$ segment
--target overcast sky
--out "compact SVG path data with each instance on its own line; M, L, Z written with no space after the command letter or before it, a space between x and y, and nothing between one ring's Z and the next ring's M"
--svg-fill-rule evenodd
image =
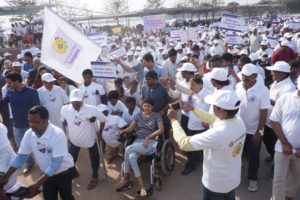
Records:
M101 12L106 12L107 9L106 8L108 0L79 0L79 7L83 6L85 4L89 9ZM146 0L128 0L130 9L130 11L134 11L143 9L146 2ZM225 0L226 5L229 2L233 1L237 2L241 4L245 4L249 3L254 4L252 3L256 3L260 0ZM166 0L164 6L167 7L173 7L176 1L178 0ZM4 0L0 0L0 6L4 6L7 5L5 1ZM72 2L70 4L72 5L73 0L68 0L68 2Z

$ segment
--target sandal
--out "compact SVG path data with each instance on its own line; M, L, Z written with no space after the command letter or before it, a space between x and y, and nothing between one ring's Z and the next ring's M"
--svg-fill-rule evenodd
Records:
M88 185L87 184L87 189L90 190L94 189L97 185L98 183L98 178L94 178L92 177Z
M124 192L129 190L133 187L133 183L131 181L121 180L118 185L117 190L116 188L116 192Z

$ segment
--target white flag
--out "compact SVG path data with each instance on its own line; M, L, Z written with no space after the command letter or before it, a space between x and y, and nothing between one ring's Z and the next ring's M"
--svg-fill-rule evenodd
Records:
M41 59L42 63L43 63L57 71L68 78L78 83L83 81L82 74L83 69L91 68L91 61L96 61L101 52L101 48L91 41L84 35L69 23L57 15L51 10L45 7L44 12L45 16L44 20L43 41L42 39Z

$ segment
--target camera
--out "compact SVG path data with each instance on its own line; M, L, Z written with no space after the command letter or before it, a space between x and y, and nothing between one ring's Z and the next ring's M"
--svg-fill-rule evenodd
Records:
M179 110L180 109L180 105L178 101L177 103L175 103L171 104L172 109L175 110Z

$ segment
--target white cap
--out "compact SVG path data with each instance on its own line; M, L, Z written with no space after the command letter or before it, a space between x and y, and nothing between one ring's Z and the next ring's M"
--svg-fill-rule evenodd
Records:
M23 57L23 55L22 54L18 54L17 57L17 59L22 59Z
M239 50L235 48L234 48L230 50L229 49L229 53L233 54L231 55L235 55L239 54Z
M293 36L294 35L290 32L288 32L284 34L284 37L287 38L292 38Z
M213 44L218 44L220 42L217 40L213 40Z
M213 68L211 72L208 77L211 77L209 78L214 79L220 81L227 81L228 79L228 70L225 68Z
M191 63L184 63L181 68L180 68L176 71L181 71L196 72L197 71L195 66Z
M235 110L239 108L239 104L241 103L237 103L240 101L234 91L226 90L218 90L217 92L212 95L209 95L205 97L204 101L209 104L214 105L223 109L230 110Z
M255 65L250 63L249 63L245 65L244 65L241 72L242 75L249 76L253 74L257 74L258 72L258 71Z
M186 61L188 60L188 56L183 56L180 60L180 62L185 61Z
M181 50L182 48L182 46L180 45L176 45L175 50Z
M168 55L168 51L167 50L163 50L161 54L164 55Z
M141 51L143 49L139 46L137 46L136 49L136 51Z
M256 53L251 53L249 56L249 57L252 62L256 60L259 60L259 55Z
M49 82L47 83L52 82L56 80L51 73L44 73L41 78L43 80L41 81Z
M169 47L170 46L174 47L176 45L173 43L169 43Z
M244 54L247 55L248 55L248 50L244 49L242 49L239 54L240 55Z
M22 64L19 62L13 62L12 66L15 67L22 67Z
M131 47L130 49L131 51L135 51L135 47Z
M97 108L100 112L107 111L109 110L107 105L103 104L99 104L97 107Z
M3 55L5 57L13 55L12 54L8 52L5 52Z
M284 37L280 37L279 42L286 41L286 38Z
M84 97L83 92L79 89L75 89L71 91L70 96L70 102L78 101L82 102Z
M267 70L273 71L277 71L281 72L290 73L290 68L291 68L289 64L287 62L283 61L278 61L272 66L266 67Z
M281 42L281 46L288 46L289 45L289 41L285 40Z
M129 56L133 56L135 54L130 50L129 50L126 55Z
M259 44L262 45L268 45L268 41L264 40Z

